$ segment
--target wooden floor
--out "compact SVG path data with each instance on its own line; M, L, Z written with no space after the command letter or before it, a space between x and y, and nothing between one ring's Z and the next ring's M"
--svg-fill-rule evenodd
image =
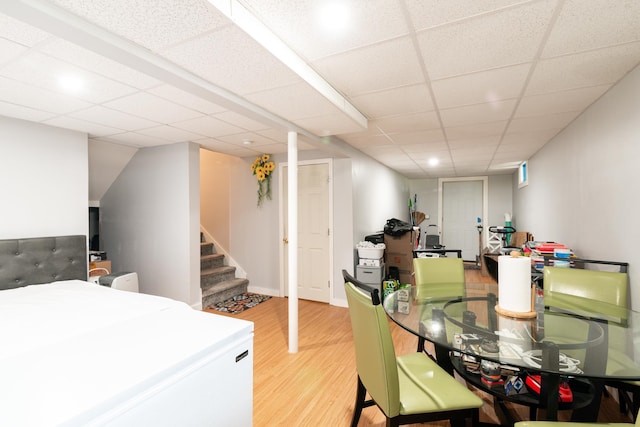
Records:
M299 300L299 351L293 355L288 352L287 298L272 298L267 301L232 317L249 320L255 322L254 353L254 394L253 423L254 427L291 426L350 426L356 389L356 375L355 360L348 309L304 300ZM391 328L397 355L416 351L416 337L391 323ZM616 402L610 397L604 399L599 421L608 422L629 422L628 418L619 413ZM364 409L359 426L385 426L385 417L376 406ZM478 392L485 402L480 415L480 421L497 423L491 399L485 394ZM491 280L474 270L467 271L467 282L485 282ZM528 408L515 408L518 415L524 419L528 414ZM448 422L428 424L447 426ZM561 419L569 414L561 413Z

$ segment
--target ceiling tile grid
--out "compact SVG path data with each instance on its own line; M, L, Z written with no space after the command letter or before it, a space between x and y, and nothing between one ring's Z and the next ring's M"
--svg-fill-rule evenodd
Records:
M231 0L224 2L201 0L33 0L19 5L39 4L73 13L56 24L64 27L79 19L91 34L106 34L103 42L122 50L120 55L108 55L109 50L91 49L76 33L50 30L29 13L15 15L8 3L0 3L0 114L85 132L91 137L137 148L191 140L209 149L236 156L252 156L260 152L285 153L288 130L302 130L299 150L319 149L323 137L333 135L411 179L509 173L561 131L640 62L640 3L636 0L381 0L353 0L340 3L347 8L343 28L339 10L330 11L330 31L320 19L329 0ZM227 11L241 4L318 75L294 71L271 46L253 39ZM84 89L73 94L60 88L58 78L65 73L83 79ZM139 63L140 54L164 70L153 75ZM349 111L357 111L369 120L364 129ZM432 158L440 159L439 166L428 165Z

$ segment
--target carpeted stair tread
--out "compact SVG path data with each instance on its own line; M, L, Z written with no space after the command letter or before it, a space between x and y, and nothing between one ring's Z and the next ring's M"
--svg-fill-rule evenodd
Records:
M202 293L203 307L205 308L217 303L227 300L237 295L247 292L247 289L249 281L247 279L239 278L235 278L233 279L217 283L207 288L203 288Z
M215 250L214 244L210 242L202 242L200 243L201 247L201 252L200 250L201 256L207 255L210 255L216 253Z
M225 258L224 254L220 254L214 253L215 254L205 255L201 256L201 271L202 271L222 266L224 265L224 258Z

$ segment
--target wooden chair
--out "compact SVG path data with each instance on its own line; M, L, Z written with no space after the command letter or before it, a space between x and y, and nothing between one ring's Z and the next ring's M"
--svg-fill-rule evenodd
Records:
M396 357L389 327L389 321L380 302L378 290L374 290L371 295L359 290L352 282L346 282L345 287L352 327L355 348L358 379L356 402L351 426L356 427L363 409L368 406L377 405L387 418L386 426L396 426L407 424L449 419L453 425L464 425L466 419L471 419L476 426L479 416L478 409L483 405L482 400L441 368L432 360L422 353L414 353ZM372 400L364 400L368 392Z

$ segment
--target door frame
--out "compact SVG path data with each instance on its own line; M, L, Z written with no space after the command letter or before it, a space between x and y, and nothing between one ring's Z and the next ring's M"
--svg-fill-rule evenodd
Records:
M488 219L488 176L477 176L473 177L447 178L438 178L438 226L439 230L443 230L443 187L445 182L456 182L481 181L483 184L482 199L482 219L483 233L482 240L483 248L487 247L488 237L488 227L487 223ZM482 256L481 252L478 256Z
M326 164L328 168L329 186L328 204L329 250L328 262L329 288L329 304L334 306L334 295L333 291L334 285L333 274L334 258L333 260L334 248L334 234L333 201L334 197L333 192L333 162L331 158L326 158L312 160L298 161L298 167L319 164ZM279 176L279 194L281 194L279 202L279 250L280 292L279 296L285 296L285 279L289 273L285 269L286 246L284 242L284 231L285 227L284 220L284 215L287 210L284 197L284 187L287 174L281 173ZM282 171L286 165L288 172L288 162L281 162L279 167Z

